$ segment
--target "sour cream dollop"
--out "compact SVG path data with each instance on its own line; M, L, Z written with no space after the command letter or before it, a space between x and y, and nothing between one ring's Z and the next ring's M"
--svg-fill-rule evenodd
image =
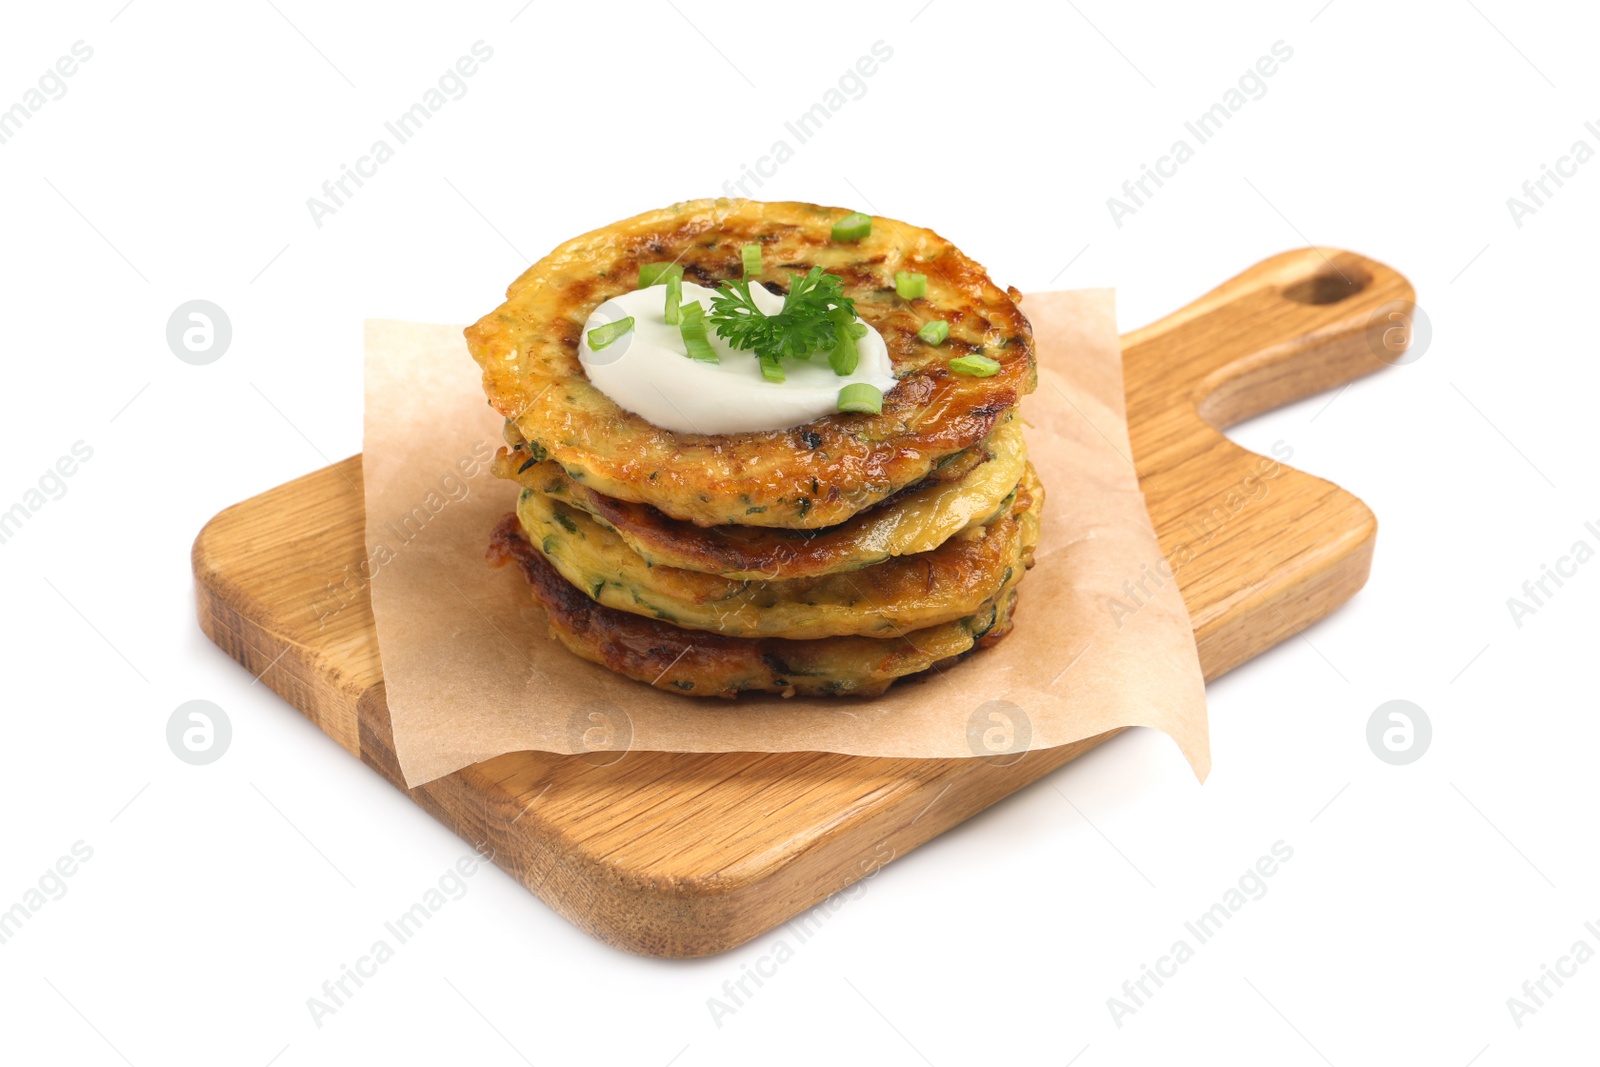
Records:
M683 433L724 434L792 428L836 412L839 390L850 383L869 383L887 395L896 383L884 338L871 326L857 342L860 357L855 373L841 377L832 370L825 353L816 353L808 360L784 359L785 382L766 382L753 352L733 350L708 322L707 339L721 362L713 364L688 359L678 326L665 323L665 286L656 284L603 302L589 317L579 341L579 356L591 382L620 406L665 429ZM630 315L635 320L632 330L599 350L591 348L588 331ZM749 287L754 302L765 315L781 312L785 299L754 283ZM686 281L682 285L684 302L696 301L709 312L714 290Z

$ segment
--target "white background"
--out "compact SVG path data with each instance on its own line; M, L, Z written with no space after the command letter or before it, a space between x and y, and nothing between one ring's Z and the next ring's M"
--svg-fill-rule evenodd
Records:
M13 1062L298 1064L354 1062L875 1063L1519 1063L1592 1061L1600 963L1591 961L1518 1027L1505 1002L1600 922L1595 647L1600 561L1586 565L1518 628L1505 603L1600 521L1595 471L1597 161L1516 226L1505 202L1600 119L1593 11L1575 5L1347 0L1236 4L884 5L496 3L341 7L290 0L16 5L0 38L0 107L10 106L80 39L94 55L0 151L4 367L0 511L18 501L80 439L94 454L0 551L4 652L0 909L17 902L78 840L94 855L0 952L0 1057ZM632 958L593 942L492 868L319 1028L305 1004L468 849L208 643L193 621L189 542L218 509L360 450L362 319L375 316L466 323L495 305L508 281L559 240L638 211L723 190L880 39L893 57L756 195L865 208L934 227L1019 289L1117 285L1124 329L1159 317L1269 254L1316 241L1386 261L1414 281L1434 334L1421 360L1238 427L1244 445L1291 444L1295 464L1361 495L1382 522L1370 584L1334 616L1210 686L1214 772L1202 788L1162 735L1127 734L890 866L849 899L737 1013L714 1022L706 1002L793 933L781 928L721 957L682 963ZM1281 39L1294 57L1145 207L1116 227L1105 202ZM305 204L480 39L494 57L360 192L317 228ZM1119 1028L1106 1002L1281 839L1294 855L1227 927ZM235 734L220 762L192 768L166 748L167 716L196 697L224 706ZM164 341L168 314L195 297L227 309L234 341L214 365L182 364ZM1367 749L1368 715L1396 697L1424 707L1435 738L1418 763L1389 767Z

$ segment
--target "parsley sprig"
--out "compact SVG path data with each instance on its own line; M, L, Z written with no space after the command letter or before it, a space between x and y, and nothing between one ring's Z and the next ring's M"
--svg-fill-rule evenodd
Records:
M751 278L723 282L712 299L708 320L733 349L754 352L762 361L764 367L774 367L784 358L808 359L817 352L828 352L833 368L839 376L853 373L858 358L855 342L866 330L855 323L854 300L843 295L841 278L814 266L805 276L791 275L792 282L781 311L773 315L763 314L750 295Z

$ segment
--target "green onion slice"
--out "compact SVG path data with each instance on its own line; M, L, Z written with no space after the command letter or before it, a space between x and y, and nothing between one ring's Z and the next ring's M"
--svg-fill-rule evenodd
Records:
M639 269L639 288L645 288L664 283L667 275L676 275L681 281L684 271L681 264L669 262L643 263Z
M741 253L745 275L749 277L760 274L763 270L761 248L760 244L747 244L742 246Z
M837 408L838 412L873 414L881 414L883 396L879 389L869 383L852 383L842 387L838 395Z
M872 227L872 218L858 211L847 215L832 226L831 236L834 241L858 241L870 235Z
M941 320L935 320L924 325L918 332L917 336L927 344L936 346L941 344L948 338L949 332L948 324Z
M676 274L668 273L665 279L665 307L664 314L666 325L679 325L681 316L682 292L682 279L681 272Z
M598 327L589 331L587 335L591 350L598 351L604 348L632 330L635 322L634 318L630 316Z
M909 300L924 297L926 293L926 274L901 271L895 273L895 287L898 295Z
M787 380L780 358L765 356L758 356L762 377L768 382L781 383Z
M704 308L698 302L692 301L681 304L679 308L679 327L680 335L685 344L687 357L700 362L719 363L720 359L709 343Z
M854 318L843 308L833 307L828 314L835 324L836 341L829 354L830 365L837 376L847 376L855 371L859 362L859 353Z
M1001 369L1001 365L996 361L988 357L979 355L969 355L956 358L950 360L948 365L953 372L976 377L989 377L994 375Z

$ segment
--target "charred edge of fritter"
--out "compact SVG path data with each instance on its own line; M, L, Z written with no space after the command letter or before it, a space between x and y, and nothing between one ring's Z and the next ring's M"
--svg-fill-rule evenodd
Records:
M553 631L558 623L578 639L597 634L602 666L628 677L660 677L682 658L684 640L691 635L696 646L709 650L739 651L741 640L712 633L690 633L666 623L599 605L571 584L529 543L514 512L501 520L494 529L488 551L489 562L496 567L515 562L551 619ZM691 695L735 697L736 692L697 693ZM628 641L629 632L647 635L644 641Z

